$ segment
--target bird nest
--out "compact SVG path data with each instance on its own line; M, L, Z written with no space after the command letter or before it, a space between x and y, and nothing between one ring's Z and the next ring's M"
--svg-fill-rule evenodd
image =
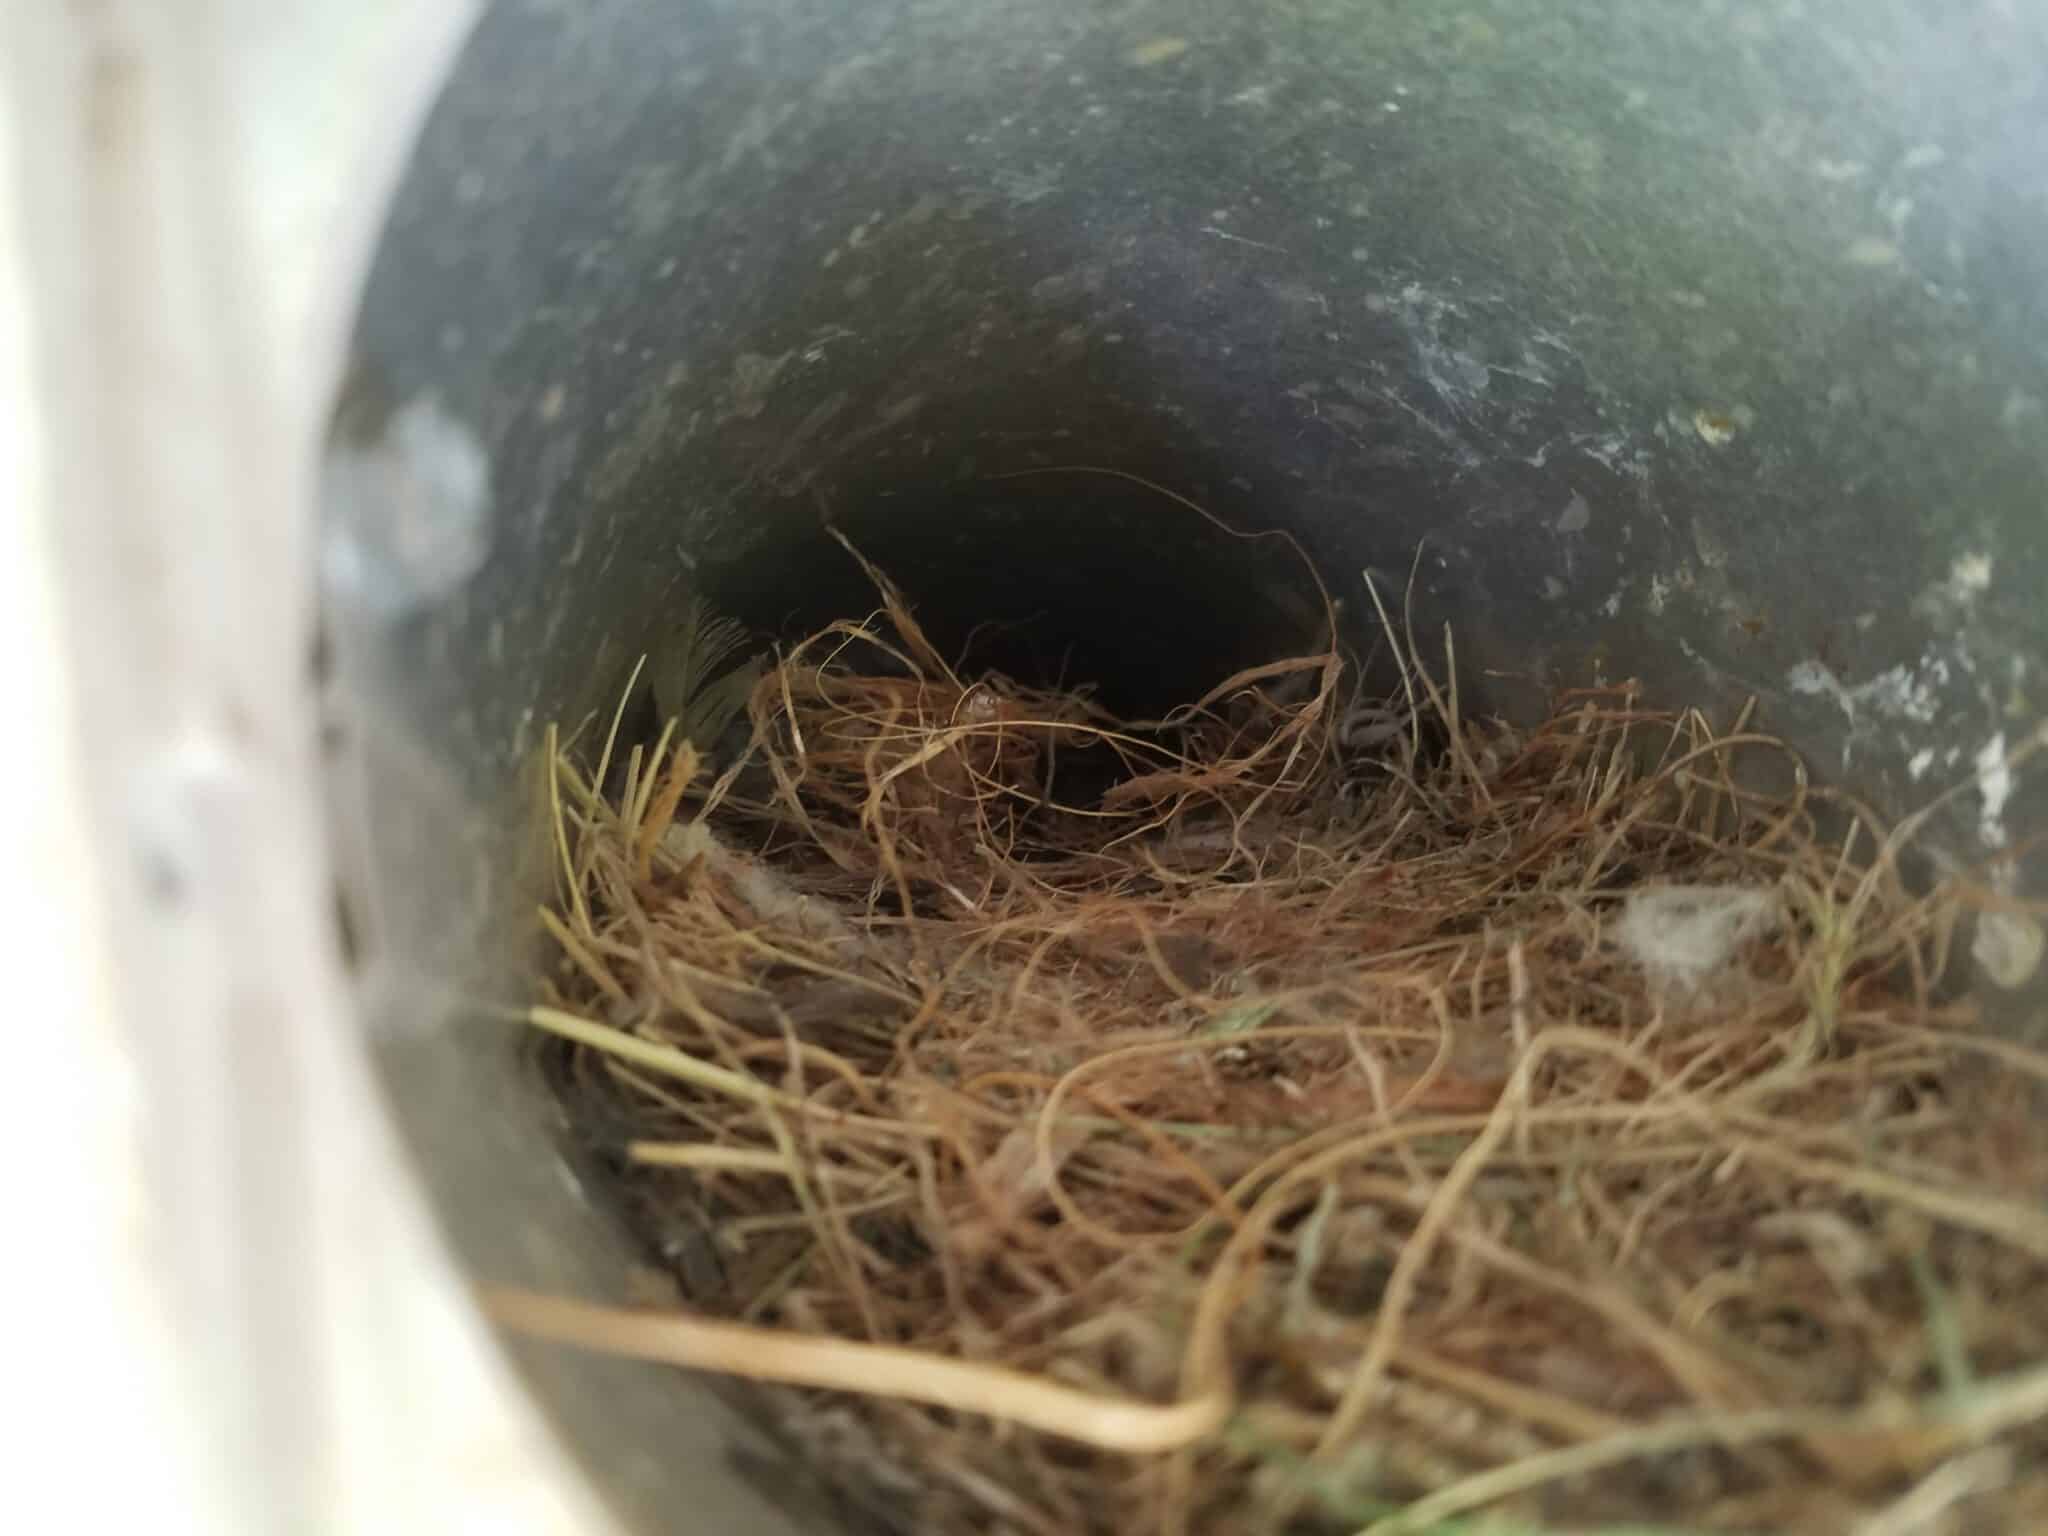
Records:
M1565 693L1534 729L1462 717L1451 657L1431 666L1371 593L1401 680L1390 698L1364 698L1338 645L1239 673L1163 720L1115 720L1084 691L1032 689L950 665L880 571L880 609L735 672L720 631L659 738L630 746L617 724L547 746L558 885L546 919L557 949L530 1021L549 1037L549 1070L664 1262L665 1302L493 1293L502 1320L555 1340L742 1377L842 1500L905 1532L1589 1531L2030 1532L2048 1529L2047 1057L1984 1033L1940 985L1958 925L1985 888L1903 879L1898 857L1917 828L1809 784L1783 745L1748 724L1646 708L1631 686ZM1752 758L1792 764L1790 793L1755 794ZM716 696L737 730L688 719L689 700Z

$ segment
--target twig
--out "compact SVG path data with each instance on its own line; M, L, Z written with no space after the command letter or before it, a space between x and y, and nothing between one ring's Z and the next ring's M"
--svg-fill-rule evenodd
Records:
M1228 1410L1228 1397L1215 1392L1167 1406L1105 1397L1004 1368L956 1360L900 1347L804 1336L742 1324L610 1307L500 1287L484 1293L485 1309L496 1321L518 1333L609 1354L762 1381L908 1400L1007 1421L1066 1439L1124 1453L1157 1454L1202 1441L1220 1427Z

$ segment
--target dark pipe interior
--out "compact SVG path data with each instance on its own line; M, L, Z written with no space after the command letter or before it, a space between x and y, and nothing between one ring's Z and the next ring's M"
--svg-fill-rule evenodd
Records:
M1327 580L1355 643L1370 634L1361 569L1414 593L1416 633L1435 656L1450 625L1468 708L1532 709L1547 689L1636 676L1656 698L1757 715L1884 808L1912 806L2039 719L2048 652L2048 14L2007 0L1805 0L1802 5L1202 0L1167 6L1012 0L504 0L485 17L416 152L367 290L334 447L322 571L334 644L335 829L367 1020L397 1115L454 1244L487 1277L616 1296L634 1250L548 1132L554 1110L504 1025L472 1003L518 997L550 850L536 831L533 756L545 724L608 708L629 664L695 592L779 637L874 607L871 589L822 526L832 520L901 583L941 646L1027 680L1094 680L1118 709L1160 711L1244 664L1317 641L1320 604L1288 547L1227 538L1140 476L1247 532L1288 530ZM773 1517L704 1396L658 1370L523 1351L534 1386L620 1508L645 1530L767 1529ZM1973 869L2048 822L2036 787L1993 798L1968 783L1924 835ZM2038 894L2041 873L2023 858L2000 876Z
M1193 699L1238 669L1322 647L1325 622L1321 595L1304 557L1283 539L1233 536L1161 491L1109 474L1052 472L963 486L941 501L901 506L889 498L834 519L839 528L898 585L939 651L973 674L995 671L1031 686L1089 685L1104 705L1126 718L1156 718ZM795 638L878 607L874 587L840 546L814 525L798 524L728 567L700 566L696 583L715 607L760 633Z

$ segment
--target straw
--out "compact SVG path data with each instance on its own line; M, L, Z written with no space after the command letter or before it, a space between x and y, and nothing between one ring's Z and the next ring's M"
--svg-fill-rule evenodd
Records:
M549 1072L654 1252L691 1233L683 1306L663 1312L495 1291L500 1320L537 1338L741 1377L823 1477L901 1531L1417 1532L1669 1529L1875 1532L2048 1529L2047 1055L1980 1032L1942 975L1963 903L2006 900L1977 872L1915 889L1899 859L1964 783L1898 824L1815 784L1748 706L1727 723L1645 707L1633 685L1569 692L1533 727L1479 717L1461 701L1452 639L1430 667L1367 576L1362 594L1399 675L1385 698L1363 689L1327 595L1321 647L1241 670L1161 720L1113 720L1082 690L976 675L940 655L906 593L842 538L881 602L761 661L676 694L662 733L627 742L617 713L593 764L547 733L557 891L543 920L558 957L525 1019L550 1041ZM742 681L749 742L736 761L688 727L735 709ZM1058 766L1085 752L1122 774L1085 801ZM735 655L743 639L697 608L685 628ZM1767 756L1793 765L1781 799L1751 789Z

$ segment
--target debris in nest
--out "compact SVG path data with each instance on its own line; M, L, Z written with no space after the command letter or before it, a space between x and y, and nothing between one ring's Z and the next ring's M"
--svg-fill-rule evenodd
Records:
M1937 999L1963 885L1914 892L1897 873L1901 829L1805 783L1784 802L1747 791L1741 758L1784 750L1748 725L1647 709L1628 687L1569 693L1530 731L1464 717L1448 650L1440 676L1370 591L1403 675L1393 698L1364 697L1335 646L1241 672L1161 721L1111 719L1084 694L956 671L867 562L882 612L833 625L744 679L744 742L712 770L691 730L721 719L739 636L711 629L719 666L698 666L656 741L548 748L559 887L546 919L560 952L528 1020L550 1036L549 1065L651 1235L693 1233L679 1308L496 1292L500 1319L553 1340L747 1378L824 1476L907 1532L1459 1532L1479 1529L1864 1532L2048 1530L2048 1127L2035 1108L2048 1056L1973 1032L1970 1008ZM1671 989L1691 1001L1684 1029L1666 1027Z
M1977 914L1971 952L1985 976L2002 989L2014 991L2028 984L2039 971L2048 940L2040 923L2024 912L1991 909Z
M1781 920L1781 904L1775 891L1741 886L1653 885L1631 891L1625 899L1615 935L1630 958L1657 982L1694 994L1731 966L1743 944L1775 928Z

